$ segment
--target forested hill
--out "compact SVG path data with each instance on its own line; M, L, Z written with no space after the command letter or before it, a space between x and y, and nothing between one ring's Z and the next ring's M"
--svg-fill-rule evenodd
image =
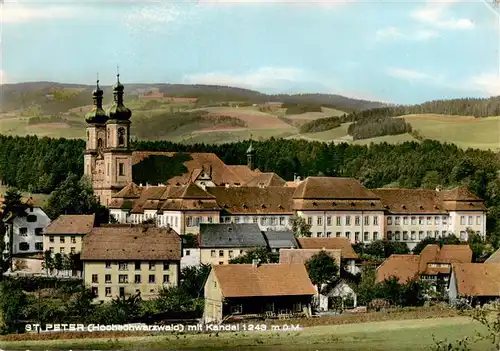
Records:
M411 114L423 114L430 113L435 114L456 115L482 117L493 116L500 116L500 96L486 98L467 98L447 100L439 100L431 101L416 105L401 105L377 108L364 110L351 113L349 120L354 121L367 118L378 117L393 117Z
M317 104L343 111L353 111L385 106L388 104L351 98L338 95L324 94L292 94L270 95L247 89L226 86L204 85L170 84L125 84L125 94L134 94L136 90L158 88L160 92L171 97L190 97L199 98L202 103L209 103L231 101L243 101L255 103L274 102L280 102L302 104ZM2 86L2 92L0 96L0 105L3 111L8 111L22 109L34 104L39 104L46 113L53 113L64 112L69 109L90 104L92 102L91 95L94 85L67 84L50 82L32 82L30 83L7 84ZM103 86L105 97L105 104L112 101L112 86ZM56 99L48 99L47 95L52 95L56 92ZM67 90L62 95L61 90Z

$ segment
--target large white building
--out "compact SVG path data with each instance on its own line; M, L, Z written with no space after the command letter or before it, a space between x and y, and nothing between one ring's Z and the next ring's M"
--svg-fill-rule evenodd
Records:
M13 216L5 220L6 232L4 239L6 248L4 252L4 256L13 255L11 256L30 254L43 253L43 232L45 227L50 224L50 219L40 206L34 203L33 199L28 199L25 203L25 215L21 216Z

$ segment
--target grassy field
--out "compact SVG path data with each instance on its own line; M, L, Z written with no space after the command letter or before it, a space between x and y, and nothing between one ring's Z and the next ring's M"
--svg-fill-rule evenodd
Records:
M467 336L474 338L477 331L481 331L483 327L465 316L448 318L377 322L353 324L308 327L300 331L266 332L254 332L195 334L174 335L168 334L116 339L89 339L26 341L10 342L0 341L0 347L10 350L59 350L64 349L93 350L177 350L181 349L196 350L295 350L395 350L429 350L435 345L433 334L437 340L457 340ZM471 345L473 350L492 350L491 344L484 342Z

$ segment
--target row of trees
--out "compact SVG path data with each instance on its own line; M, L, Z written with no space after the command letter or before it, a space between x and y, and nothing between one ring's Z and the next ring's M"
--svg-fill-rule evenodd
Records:
M375 118L365 119L361 119L349 125L348 130L348 134L352 136L354 140L368 139L371 138L388 135L395 135L413 132L411 124L400 118L386 117L381 116Z
M319 104L304 104L288 103L284 103L281 107L286 109L286 115L290 115L303 114L309 112L322 112L322 106Z
M299 130L301 134L310 133L314 133L334 129L341 126L342 122L341 117L327 117L313 120L306 123L300 126Z

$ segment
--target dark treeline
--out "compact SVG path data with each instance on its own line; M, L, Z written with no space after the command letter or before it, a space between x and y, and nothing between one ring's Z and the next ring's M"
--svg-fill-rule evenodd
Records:
M497 230L497 218L500 218L500 181L497 177L497 171L500 167L500 159L496 153L472 149L462 150L455 145L428 140L421 142L408 142L397 145L384 143L367 146L313 142L302 140L287 140L271 138L265 141L253 141L256 152L256 165L262 172L275 172L287 180L292 180L295 174L305 177L318 175L352 177L357 179L370 188L389 186L411 188L425 187L432 188L437 186L448 187L466 183L474 193L485 199L488 209L488 228L490 232ZM29 137L10 137L0 136L0 177L9 185L36 192L51 192L71 172L80 176L83 174L83 158L84 142L80 140L72 140ZM194 144L190 145L176 144L166 141L137 141L134 146L137 150L150 151L195 152L211 152L217 154L226 164L245 164L248 141L222 145ZM146 162L141 169L141 174L155 173L153 169L148 171ZM159 166L155 162L150 162L150 167L155 168ZM183 162L184 158L179 156L179 162Z
M322 112L322 106L319 104L304 104L288 103L284 103L281 107L286 109L286 114L289 115L301 114L309 112Z
M304 124L300 127L300 133L311 133L320 132L337 128L342 125L342 121L341 117L328 117L326 118L322 118L310 121Z
M412 126L402 118L384 117L380 116L369 119L362 119L349 125L348 130L348 134L352 136L354 140L368 139L380 136L391 135L395 135L407 133L412 133Z

